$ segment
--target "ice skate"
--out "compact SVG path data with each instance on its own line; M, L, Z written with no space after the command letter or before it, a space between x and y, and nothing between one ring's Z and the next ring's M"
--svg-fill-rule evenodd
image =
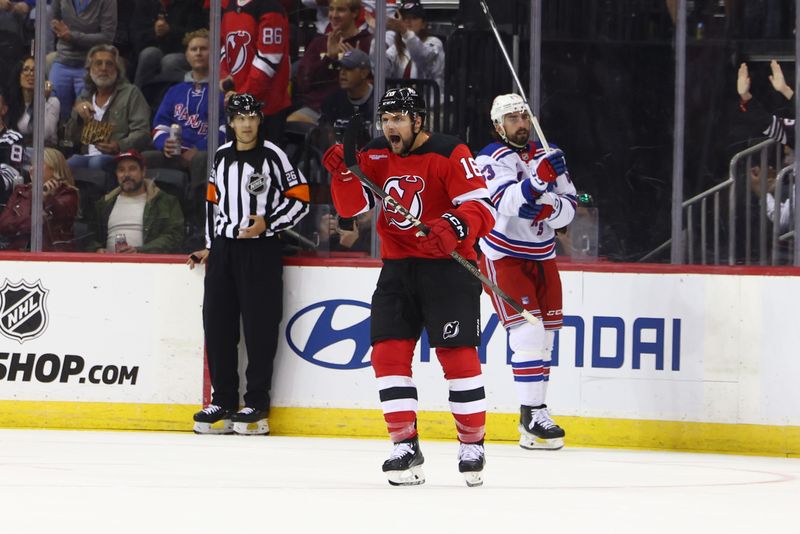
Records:
M460 443L458 455L459 464L458 465L459 471L464 475L467 486L472 487L481 486L483 482L482 472L486 462L483 441L476 443Z
M424 458L419 447L418 437L414 437L394 444L390 457L383 463L382 470L386 473L389 483L394 486L420 485L426 481L421 467L424 462Z
M536 449L551 450L557 450L562 448L564 444L565 431L554 422L550 415L546 405L544 405L534 407L522 405L520 411L520 421L518 429L521 435L519 443L520 447L532 450Z
M199 434L229 434L233 431L231 419L233 412L216 405L211 404L193 415L194 424L193 431Z
M250 407L246 407L232 415L233 430L236 434L245 435L265 435L269 434L268 415L268 411L264 410L257 410Z

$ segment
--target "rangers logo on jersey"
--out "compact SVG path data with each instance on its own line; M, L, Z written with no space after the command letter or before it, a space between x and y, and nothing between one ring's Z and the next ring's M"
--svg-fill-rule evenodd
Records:
M401 205L409 211L415 218L420 219L423 209L421 197L421 193L425 187L425 182L420 176L405 175L399 177L395 176L388 179L384 185L384 190L396 200ZM388 202L384 201L384 212L389 224L393 225L402 230L406 230L412 228L413 224L391 206Z
M251 36L247 31L241 31L232 32L226 35L225 45L226 49L226 56L231 75L234 75L242 69L248 62L248 57L247 46L251 40Z

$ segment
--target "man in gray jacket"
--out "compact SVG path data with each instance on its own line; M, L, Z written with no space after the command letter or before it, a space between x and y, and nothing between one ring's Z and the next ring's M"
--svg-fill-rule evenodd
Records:
M73 142L73 146L80 147L79 152L67 160L71 168L89 168L110 170L115 155L132 149L141 150L150 147L150 109L141 91L125 79L123 65L117 49L110 45L97 45L90 50L87 58L85 87L75 103L65 129L65 137Z
M117 25L117 0L54 0L52 4L52 16L51 27L58 41L56 48L57 55L51 68L49 76L61 105L61 119L66 121L75 98L83 90L84 66L88 50L96 45L113 43Z

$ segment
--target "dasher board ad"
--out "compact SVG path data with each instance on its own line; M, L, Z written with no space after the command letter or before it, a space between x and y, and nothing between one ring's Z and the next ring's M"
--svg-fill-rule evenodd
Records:
M564 328L556 337L547 401L557 415L702 422L800 425L800 391L792 377L800 376L800 358L795 357L800 341L800 329L791 323L793 304L800 300L800 280L796 277L743 276L690 274L613 273L561 271L564 294ZM370 408L378 407L377 389L369 362L369 302L380 270L360 268L291 267L286 269L286 304L272 399L277 406ZM514 414L519 408L512 379L506 336L487 296L482 296L482 346L478 349L483 366L489 411ZM424 335L414 355L414 374L421 410L448 411L447 388L434 352Z
M203 370L202 299L202 274L176 264L5 262L0 262L0 400L200 404L202 397Z

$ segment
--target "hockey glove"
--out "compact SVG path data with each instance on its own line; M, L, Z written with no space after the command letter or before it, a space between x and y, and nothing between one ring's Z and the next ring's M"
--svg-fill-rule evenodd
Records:
M322 162L324 166L334 177L338 175L346 175L350 172L344 162L344 154L343 145L338 143L331 146L323 155Z
M539 158L534 162L536 165L536 175L541 182L549 183L554 182L558 176L565 173L567 169L563 152L559 148L548 154Z
M543 220L549 218L557 208L560 209L561 199L554 192L546 192L541 195L536 204L542 208L534 218L534 222Z
M518 217L525 219L532 220L532 221L541 219L540 215L545 207L549 208L549 212L552 213L552 206L540 204L533 202L535 203L526 203L519 207Z
M427 254L433 256L446 256L455 251L459 243L468 237L468 227L465 222L454 215L450 213L444 213L441 217L429 225L429 230L428 234L420 237L419 245L421 250Z

